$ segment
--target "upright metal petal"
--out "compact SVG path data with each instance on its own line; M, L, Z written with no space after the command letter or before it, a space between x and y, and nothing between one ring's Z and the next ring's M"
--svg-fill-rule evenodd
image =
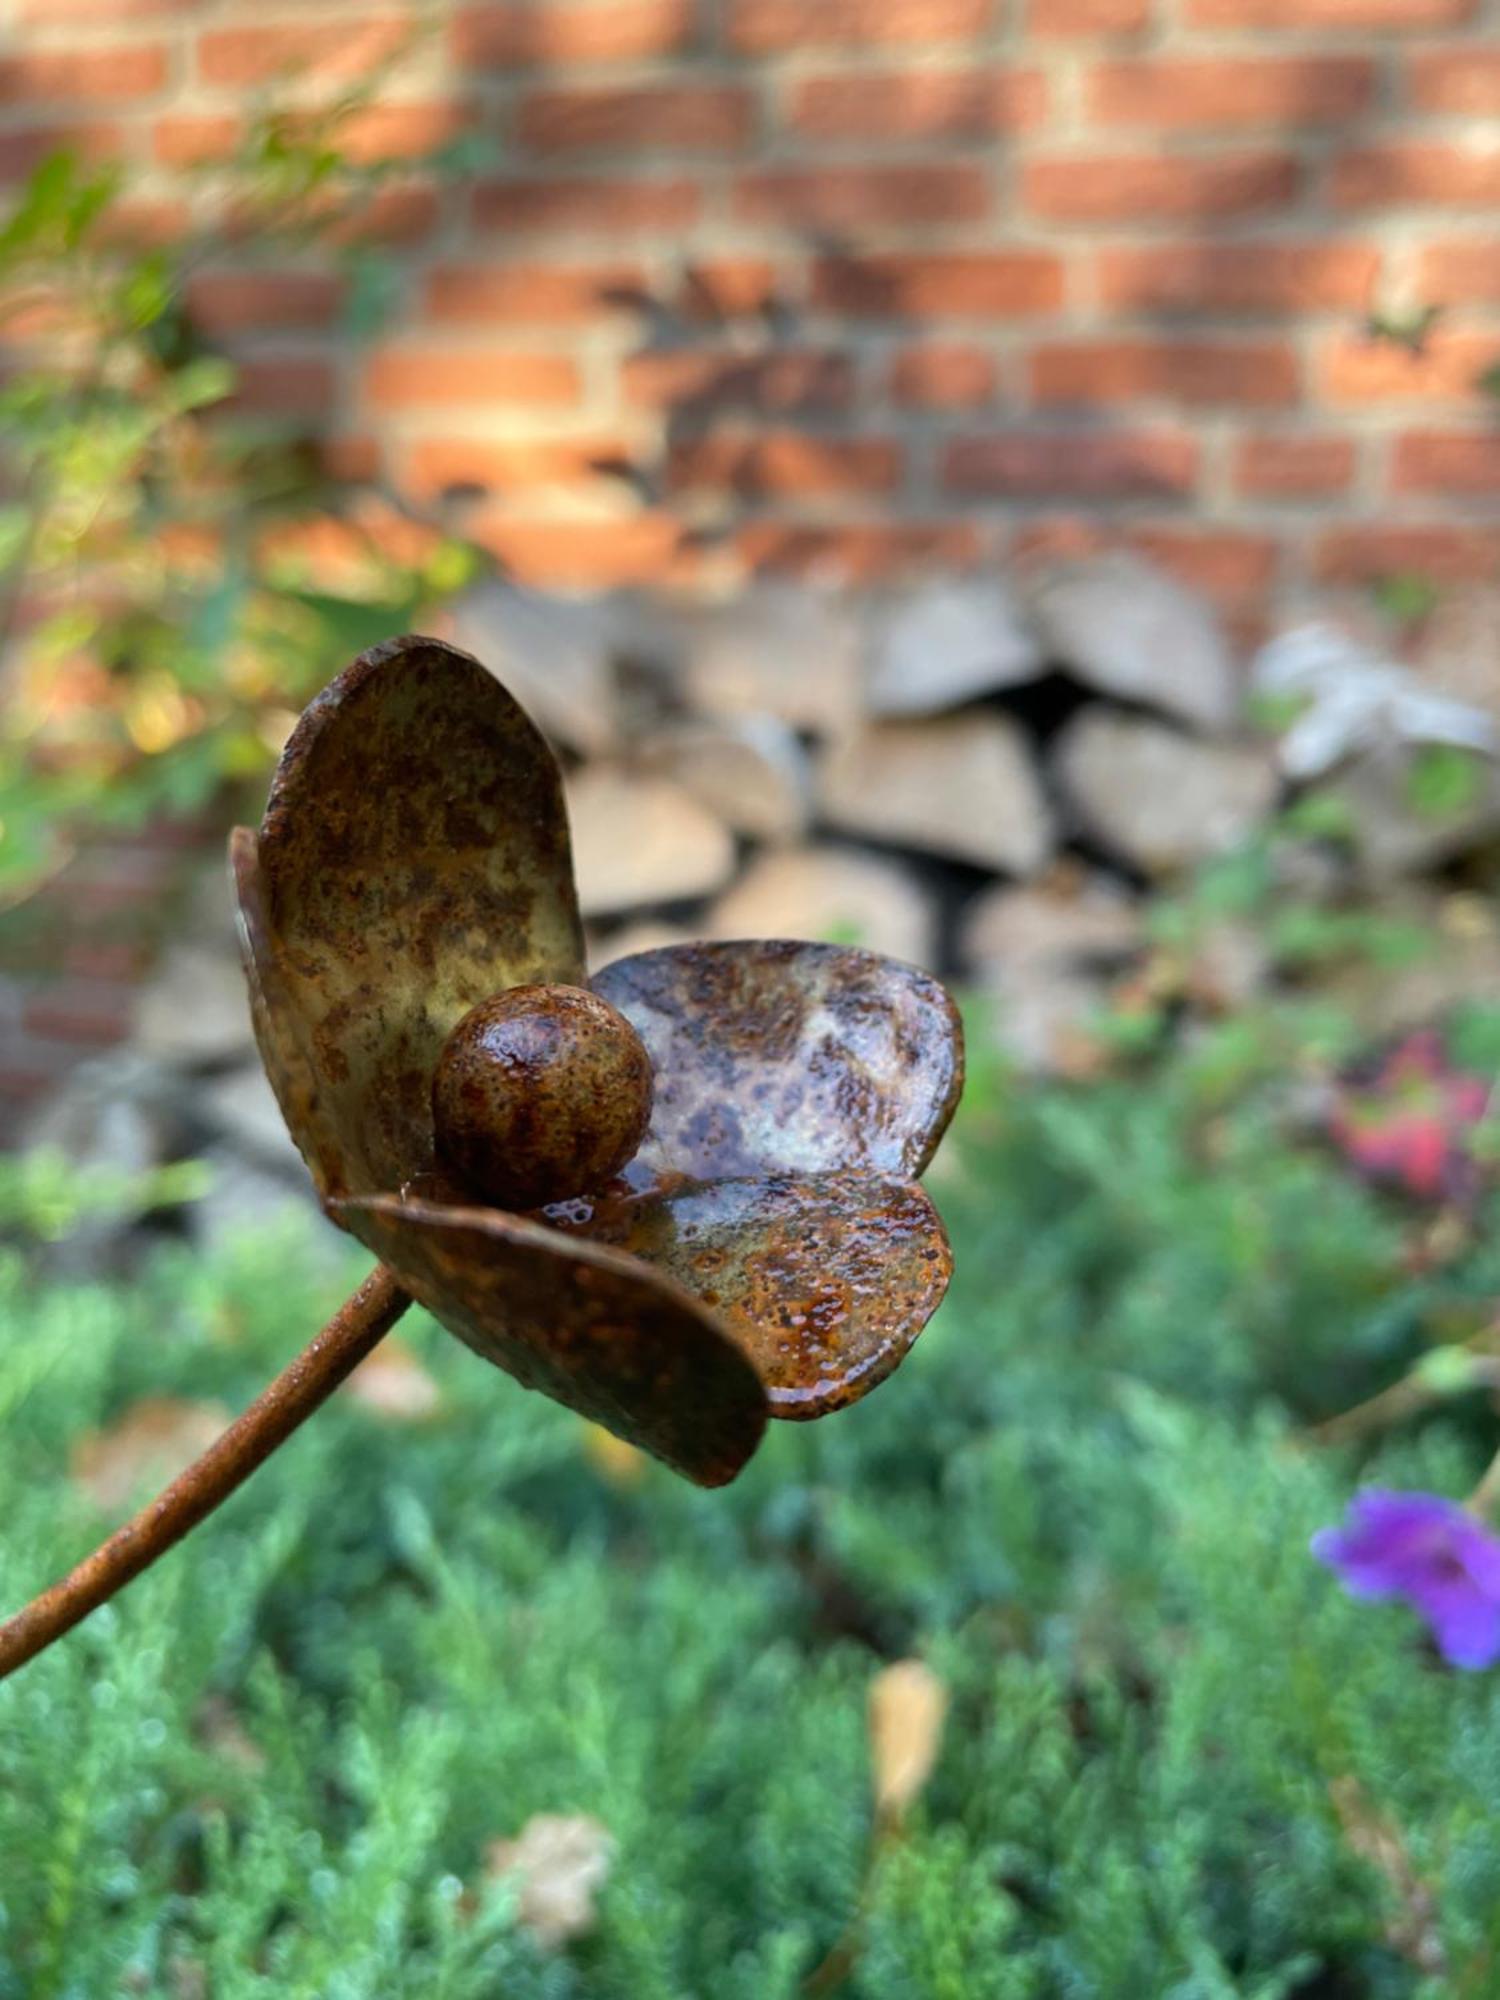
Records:
M316 1087L317 1129L300 1129L284 1098L283 1108L325 1194L400 1188L432 1164L431 1077L443 1042L454 1023L479 1000L514 983L582 980L582 947L560 773L540 733L499 683L468 655L434 640L408 636L367 651L308 706L287 745L273 783L258 843L263 941L278 963L281 1001L301 1018L299 1035ZM319 1170L328 1134L336 1135L342 1170Z
M941 984L917 968L865 951L804 942L689 943L624 958L596 973L592 983L640 1032L656 1068L655 1111L633 1178L678 1172L702 1179L780 1171L803 1175L856 1166L902 1177L922 1172L948 1123L963 1085L963 1044L957 1009Z
M366 1129L350 1119L345 1130L326 1104L310 1042L309 1022L294 994L281 957L274 944L264 904L255 833L239 827L230 836L230 868L236 896L240 945L248 985L252 1025L264 1069L287 1125L308 1166L320 1194L363 1182L371 1169L364 1145Z
M538 1389L708 1487L731 1481L755 1449L765 1428L766 1400L757 1373L713 1312L668 1277L619 1252L503 1212L379 1196L333 1203L333 1212L452 1333L529 1388Z
M867 1393L898 1366L944 1295L951 1272L951 1253L941 1221L920 1186L856 1170L804 1178L787 1175L666 1184L649 1192L562 1204L548 1211L549 1219L630 1254L669 1274L716 1313L755 1363L775 1418L811 1419L841 1408Z

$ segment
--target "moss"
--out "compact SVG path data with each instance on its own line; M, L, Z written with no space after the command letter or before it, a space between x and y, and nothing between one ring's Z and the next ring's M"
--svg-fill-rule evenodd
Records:
M874 1868L845 1993L855 2000L1178 2000L1486 1996L1500 1980L1499 1679L1442 1671L1401 1609L1348 1603L1305 1550L1364 1475L1460 1492L1488 1454L1484 1413L1460 1405L1376 1446L1368 1461L1303 1448L1297 1426L1392 1379L1436 1324L1473 1323L1500 1282L1500 1252L1480 1246L1427 1276L1409 1275L1402 1217L1289 1132L1265 1081L1204 1097L1202 1056L1127 1083L1009 1095L992 1086L970 1108L941 1191L960 1254L954 1296L895 1383L826 1425L782 1427L733 1489L704 1495L650 1468L636 1486L610 1484L575 1419L510 1385L420 1321L408 1334L444 1390L435 1420L395 1425L342 1397L207 1527L118 1603L0 1690L0 1997L208 1996L208 2000L792 2000L860 1907L870 1836L864 1697L882 1659L919 1652L948 1679L954 1704L938 1768L906 1834ZM83 1547L97 1527L64 1474L70 1440L147 1392L244 1399L334 1302L328 1274L294 1228L208 1262L167 1251L125 1288L41 1284L15 1257L0 1278L0 1597L16 1602ZM483 1872L484 1845L542 1811L596 1814L618 1843L595 1931L559 1953L538 1950Z

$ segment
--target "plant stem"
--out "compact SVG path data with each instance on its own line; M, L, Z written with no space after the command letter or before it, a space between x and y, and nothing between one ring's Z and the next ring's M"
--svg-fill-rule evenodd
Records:
M1316 1445L1334 1445L1394 1423L1426 1407L1438 1399L1433 1387L1409 1375L1362 1402L1310 1428L1307 1434L1308 1441Z
M1500 1452L1497 1452L1488 1465L1485 1472L1465 1503L1471 1511L1483 1517L1491 1513L1500 1497Z
M377 1267L310 1343L208 1449L152 1501L65 1576L0 1626L0 1681L25 1664L138 1576L228 1498L335 1390L396 1323L411 1301L385 1267Z

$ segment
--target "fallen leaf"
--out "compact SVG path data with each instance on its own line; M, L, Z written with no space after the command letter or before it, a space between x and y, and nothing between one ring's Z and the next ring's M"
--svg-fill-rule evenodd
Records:
M233 1419L231 1411L220 1402L158 1396L144 1398L130 1406L113 1424L86 1434L74 1445L69 1464L73 1481L102 1513L122 1512L133 1500L170 1482L222 1434Z
M918 1659L896 1661L876 1675L869 1692L868 1719L875 1804L879 1819L897 1824L928 1782L940 1746L948 1704L947 1688L930 1667Z
M347 1393L365 1408L382 1417L398 1421L419 1422L435 1414L441 1399L437 1383L406 1345L389 1336L351 1373L346 1384Z
M542 1947L555 1948L592 1929L596 1916L594 1897L609 1876L615 1841L601 1822L589 1815L537 1814L528 1821L516 1839L490 1842L485 1854L486 1874L493 1880L512 1880L517 1890L517 1919Z

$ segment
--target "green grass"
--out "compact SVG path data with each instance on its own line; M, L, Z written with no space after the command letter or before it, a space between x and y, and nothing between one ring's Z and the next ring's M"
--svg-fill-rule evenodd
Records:
M813 1427L782 1426L734 1488L704 1495L656 1470L624 1490L602 1476L574 1419L495 1375L425 1321L407 1333L445 1392L436 1420L393 1425L342 1398L152 1576L0 1690L0 1995L5 2000L574 2000L790 2000L865 1904L850 2000L1348 2000L1500 1992L1500 1677L1444 1671L1400 1608L1350 1604L1305 1550L1362 1476L1462 1492L1488 1457L1492 1419L1471 1401L1380 1443L1366 1461L1304 1449L1298 1427L1395 1377L1436 1329L1474 1325L1500 1287L1500 1249L1478 1247L1433 1276L1409 1276L1402 1217L1285 1129L1278 1086L1231 1041L1132 1082L1013 1095L981 1086L937 1186L959 1251L954 1295L899 1377L855 1411ZM0 1278L0 1600L17 1603L92 1541L100 1525L66 1477L69 1442L150 1392L244 1400L336 1302L326 1269L294 1227L209 1265L169 1250L125 1288L42 1283L14 1256ZM548 1953L516 1922L512 1892L484 1881L483 1849L539 1812L593 1813L618 1843L593 1932ZM951 1687L950 1721L932 1783L871 1874L866 1690L884 1660L923 1656Z

